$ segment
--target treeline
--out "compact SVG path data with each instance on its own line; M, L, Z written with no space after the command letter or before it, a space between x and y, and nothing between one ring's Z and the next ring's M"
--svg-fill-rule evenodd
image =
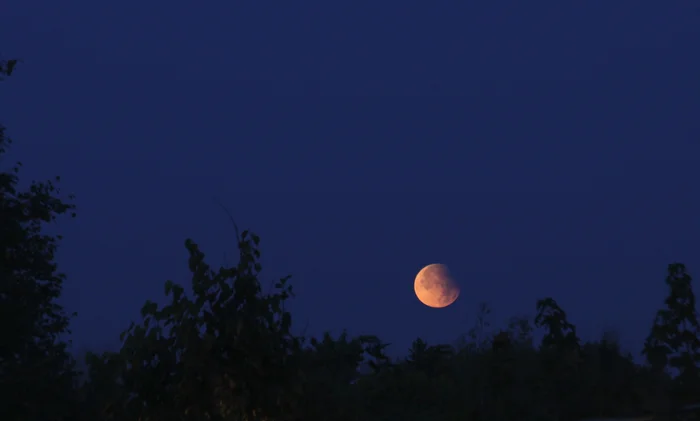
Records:
M613 333L591 342L581 341L563 309L551 297L537 301L535 319L517 318L493 336L485 328L489 308L483 307L480 322L455 345L429 344L417 338L405 358L397 360L386 356L386 343L376 336L325 335L315 338L292 334L292 319L283 304L294 296L289 278L280 279L270 293L261 291L259 237L247 231L235 236L240 258L234 266L211 268L195 242L186 240L192 281L185 286L169 281L163 287L169 303L162 308L147 300L140 316L122 335L120 351L88 355L81 374L62 339L67 336L71 315L57 304L64 278L53 259L60 239L43 233L43 226L61 216L76 215L72 197L62 198L55 181L35 183L25 190L18 189L20 166L11 166L0 173L0 421L130 421L197 420L265 421L516 420L570 421L591 417L637 416L645 413L664 416L677 407L700 400L699 327L691 279L682 263L668 266L668 297L661 306L642 351L646 363L638 365L631 354L622 351ZM0 126L0 162L4 163L9 140ZM0 72L9 75L16 63L0 62ZM535 342L534 331L542 332L542 339Z

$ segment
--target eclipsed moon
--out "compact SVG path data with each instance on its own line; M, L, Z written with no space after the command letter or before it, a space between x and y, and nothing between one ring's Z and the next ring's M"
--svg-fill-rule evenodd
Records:
M421 302L427 306L434 308L443 308L448 306L456 301L460 293L459 287L451 276L447 267L442 264L432 264L425 267L417 274L414 284L414 290L417 297Z

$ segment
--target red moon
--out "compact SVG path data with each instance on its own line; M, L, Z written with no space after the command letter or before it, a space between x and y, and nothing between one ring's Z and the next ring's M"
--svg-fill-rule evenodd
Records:
M414 290L417 297L421 302L427 306L434 308L444 308L454 303L457 299L460 293L460 288L452 278L446 266L441 264L432 264L425 267L417 274L414 284Z

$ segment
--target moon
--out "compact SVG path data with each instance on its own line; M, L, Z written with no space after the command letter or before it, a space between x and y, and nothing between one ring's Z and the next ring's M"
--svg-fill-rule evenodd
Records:
M460 288L451 276L447 267L442 264L430 264L419 271L415 279L414 286L414 290L417 297L421 302L427 306L434 308L444 308L454 303L457 299L460 293Z

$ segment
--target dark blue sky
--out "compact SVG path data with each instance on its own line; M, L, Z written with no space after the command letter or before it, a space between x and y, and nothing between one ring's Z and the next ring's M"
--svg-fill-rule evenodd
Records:
M58 259L68 278L62 303L79 314L72 327L78 348L111 349L147 298L163 302L164 281L188 282L184 238L198 241L214 265L233 255L233 231L225 215L211 199L217 195L231 210L240 225L262 235L265 282L291 272L298 296L291 305L297 329L377 333L402 352L416 336L449 343L472 326L479 302L488 301L493 306L492 323L502 325L510 315L534 313L535 299L552 295L589 340L606 328L618 328L627 347L636 353L665 294L665 265L680 260L700 277L700 83L700 4L691 1L483 2L258 2L41 1L11 2L3 7L2 55L26 60L2 87L1 120L17 142L12 157L25 161L25 177L40 178L61 174L65 190L76 194L80 218L59 225L66 237ZM412 293L413 276L423 265L445 262L462 285L462 297L446 310L422 307Z

